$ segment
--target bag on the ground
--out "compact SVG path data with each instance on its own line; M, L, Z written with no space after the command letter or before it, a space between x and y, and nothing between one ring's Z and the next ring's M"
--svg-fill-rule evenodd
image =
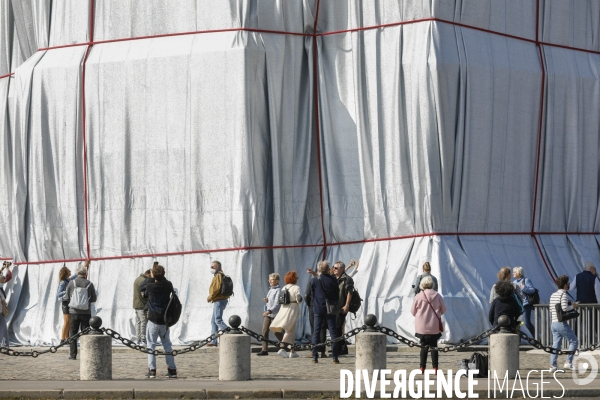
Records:
M487 378L488 374L488 356L478 352L474 352L468 362L468 370L478 370L478 374L474 375L474 377L483 378Z
M524 293L530 305L536 305L540 303L539 291L538 291L537 287L532 294L530 294Z
M180 317L182 310L182 305L177 295L172 291L170 299L165 311L164 316L164 321L166 326L170 327L176 324Z
M89 294L88 290L91 284L91 282L84 288L75 286L75 282L73 282L74 286L73 292L72 292L68 306L71 308L78 310L90 310L89 303Z
M290 299L290 295L288 290L285 287L281 289L278 296L278 304L290 304L291 300Z
M558 303L555 304L555 309L557 317L558 322L562 322L579 317L580 313L579 312L575 310L563 311L562 306L562 295ZM563 295L564 297L564 292Z
M361 304L363 300L361 298L358 291L354 290L352 294L351 300L349 306L349 312L352 313L357 313L360 308L362 304Z
M234 294L233 289L233 283L232 279L228 276L223 274L221 287L220 294L224 296L231 296Z

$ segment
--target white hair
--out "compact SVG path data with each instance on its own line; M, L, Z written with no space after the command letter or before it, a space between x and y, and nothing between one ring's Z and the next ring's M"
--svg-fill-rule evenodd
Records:
M586 262L585 266L585 270L589 270L588 271L592 269L593 268L595 268L594 263L590 261L589 261L587 262Z
M76 270L77 275L81 275L83 276L87 275L87 269L84 263L80 263Z
M276 281L280 281L280 275L277 273L271 273L269 276L270 279L275 279Z
M513 268L513 273L517 275L519 278L523 278L524 276L524 271L522 267L521 266L517 266Z
M421 290L430 289L431 289L434 287L434 283L432 278L430 277L432 276L423 276L421 280L419 286Z

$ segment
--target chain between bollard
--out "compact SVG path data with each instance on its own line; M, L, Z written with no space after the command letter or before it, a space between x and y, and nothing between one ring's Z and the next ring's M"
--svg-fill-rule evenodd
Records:
M182 349L169 352L158 350L153 350L137 344L129 339L123 337L117 332L108 328L101 328L100 330L105 334L122 343L128 347L146 354L163 355L170 355L175 356L198 350L200 348L211 342L231 330L231 328L227 327L215 333L203 340L195 342L191 345Z
M274 341L264 337L264 336L249 329L245 327L241 326L238 329L248 335L260 342L266 342L274 346L283 348L285 350L311 350L316 347L329 346L333 343L343 341L356 335L361 332L365 331L367 328L364 324L361 328L356 328L345 334L335 339L327 340L326 342L314 345L315 344L299 344L297 345L289 343L281 342Z
M41 355L49 353L57 353L58 349L64 346L69 345L74 341L77 341L78 338L88 333L91 328L86 328L80 332L68 338L63 340L59 345L49 347L47 350L39 351L36 350L32 351L22 351L14 350L8 347L0 347L0 353L9 356L20 356L31 357L35 358Z

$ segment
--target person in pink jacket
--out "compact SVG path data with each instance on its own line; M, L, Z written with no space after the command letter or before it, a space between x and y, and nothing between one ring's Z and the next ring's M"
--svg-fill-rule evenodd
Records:
M411 312L415 319L415 327L416 337L420 339L420 344L432 347L437 347L437 343L443 330L443 326L441 317L446 311L446 307L443 299L441 295L433 289L434 283L430 276L424 276L420 283L421 292L416 295L413 301ZM429 349L423 346L420 353L420 371L424 373ZM432 365L435 373L437 374L438 364L438 350L432 350Z

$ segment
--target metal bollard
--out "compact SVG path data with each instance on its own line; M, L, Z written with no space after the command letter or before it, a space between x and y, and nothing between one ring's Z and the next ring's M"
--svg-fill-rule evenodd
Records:
M368 327L367 331L359 333L356 337L356 357L355 366L356 370L363 369L369 371L370 376L376 368L379 370L386 369L386 350L387 340L385 335L375 330L374 327L377 323L377 316L370 314L365 317L365 323Z
M503 380L507 373L508 379L514 379L519 369L519 353L520 337L516 334L512 333L506 329L510 324L510 317L503 315L498 318L498 324L502 327L499 333L492 334L489 338L489 378L493 380L495 376Z
M233 329L228 333L221 336L219 346L219 380L230 381L242 381L251 379L251 350L250 348L251 340L250 336L245 335L238 329L241 324L241 317L234 315L229 318L229 324Z
M103 334L99 329L102 324L102 319L96 316L90 319L91 332L85 335L81 336L80 361L80 380L112 380L112 338Z

